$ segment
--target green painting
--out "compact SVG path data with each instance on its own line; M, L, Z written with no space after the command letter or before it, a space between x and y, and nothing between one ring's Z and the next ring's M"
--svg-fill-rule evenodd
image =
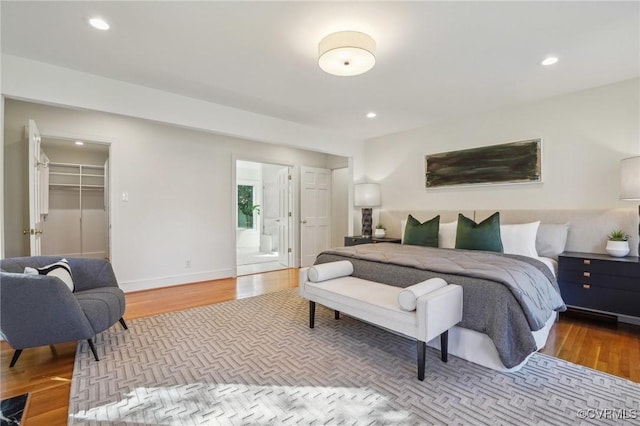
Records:
M434 154L425 155L425 179L427 188L432 188L461 185L523 183L542 182L541 171L541 138L482 147Z

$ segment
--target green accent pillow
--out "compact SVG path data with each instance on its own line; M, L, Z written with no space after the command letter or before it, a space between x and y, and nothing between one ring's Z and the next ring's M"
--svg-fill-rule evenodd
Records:
M500 217L498 211L491 216L478 224L461 214L458 215L458 220L455 249L479 250L498 252L503 253L503 248L500 231Z
M440 215L439 215L426 222L422 223L410 215L409 215L405 226L403 244L410 245L416 245L434 247L438 248L438 236Z

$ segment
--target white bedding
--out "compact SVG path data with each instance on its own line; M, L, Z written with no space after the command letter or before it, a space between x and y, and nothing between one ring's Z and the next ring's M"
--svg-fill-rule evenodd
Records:
M455 326L449 330L448 350L450 354L469 361L495 370L507 372L517 371L523 367L533 353L529 355L526 359L516 366L508 369L500 360L496 347L491 340L486 334L457 326ZM551 329L557 317L557 313L553 312L542 329L532 332L538 350L544 347ZM440 350L440 339L436 338L427 343L431 347Z
M558 263L555 259L544 257L538 257L537 259L545 264L551 271L553 273L554 277L557 277L558 267Z

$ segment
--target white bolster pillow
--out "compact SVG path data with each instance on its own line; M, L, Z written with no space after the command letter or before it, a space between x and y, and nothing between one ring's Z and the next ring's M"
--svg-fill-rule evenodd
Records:
M447 286L446 281L441 278L432 278L427 280L405 288L398 295L398 302L401 309L407 311L415 311L417 305L416 300L420 297L426 294Z
M308 277L310 282L320 282L340 277L352 275L353 271L353 266L351 262L344 260L346 261L340 261L332 262L311 266L308 270Z

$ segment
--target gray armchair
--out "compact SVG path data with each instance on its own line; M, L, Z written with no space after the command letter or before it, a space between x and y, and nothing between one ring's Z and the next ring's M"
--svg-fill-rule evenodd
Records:
M15 351L9 367L14 367L23 349L75 340L87 340L95 359L99 360L92 340L95 335L109 328L118 321L127 329L123 316L125 309L125 300L124 293L119 287L110 263L102 259L72 258L68 259L75 288L73 292L59 278L51 276L23 274L25 267L39 268L60 261L59 257L38 256L32 257L13 258L0 260L0 331L5 339Z

